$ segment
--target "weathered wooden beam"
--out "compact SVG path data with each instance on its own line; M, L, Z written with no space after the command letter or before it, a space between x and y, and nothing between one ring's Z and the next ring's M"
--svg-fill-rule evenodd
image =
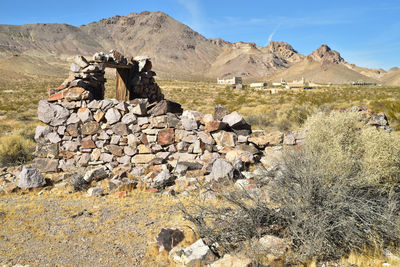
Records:
M116 99L125 101L128 100L128 91L129 83L128 85L129 79L129 69L116 68Z
M134 66L133 65L129 65L116 63L112 62L103 62L99 60L88 60L89 63L100 63L104 64L104 66L109 68L113 68L120 69L118 68L126 69L130 69Z

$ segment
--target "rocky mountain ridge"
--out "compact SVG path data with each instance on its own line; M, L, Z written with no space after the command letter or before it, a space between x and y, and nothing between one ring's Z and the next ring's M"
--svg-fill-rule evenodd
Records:
M272 41L265 47L260 47L253 43L238 42L232 43L219 38L215 39L208 39L185 25L179 22L162 12L149 12L145 11L140 13L132 13L125 16L116 16L77 27L65 24L50 24L44 23L25 25L0 25L0 71L3 75L12 77L22 74L40 75L44 73L58 76L65 71L66 65L76 54L90 56L99 51L117 50L126 55L149 55L157 68L155 69L159 77L169 79L214 79L218 77L241 76L245 79L255 80L259 79L272 80L282 77L288 79L294 76L296 80L303 76L307 79L312 79L315 75L308 76L310 67L315 73L325 72L330 68L332 73L327 76L331 81L340 83L358 80L381 82L392 84L397 78L398 72L394 71L384 79L387 71L361 68L346 62L337 51L330 49L327 45L323 45L308 56L301 55L289 43ZM341 79L344 74L347 78Z

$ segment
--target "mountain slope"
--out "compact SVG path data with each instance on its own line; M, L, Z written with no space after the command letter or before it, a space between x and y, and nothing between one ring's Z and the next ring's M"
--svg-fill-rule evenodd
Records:
M105 50L115 49L126 55L141 55L145 54L151 56L156 70L166 73L204 75L205 71L209 68L211 64L222 51L222 47L189 28L189 27L173 19L169 16L161 12L143 12L139 14L133 13L123 17L117 16L109 19L105 19L85 26L81 26L80 29L95 38L96 42L100 43Z
M208 39L185 25L175 20L163 12L145 12L134 13L124 16L117 16L77 27L65 24L48 24L44 23L25 25L0 25L0 73L5 77L9 71L10 77L40 75L50 75L59 76L68 72L67 66L74 56L78 54L83 55L89 58L96 52L102 51L107 52L112 49L118 50L127 56L148 55L152 58L154 69L160 77L170 79L214 79L218 77L241 76L245 79L259 79L278 80L282 77L289 80L305 78L317 82L326 82L339 83L360 80L374 82L380 80L393 84L397 83L396 73L388 73L384 70L362 68L346 62L339 53L324 45L308 56L303 56L287 43L271 41L267 47L260 47L252 43L246 43L242 42L232 43L219 39Z
M241 76L244 78L258 78L263 77L275 72L286 69L296 62L300 61L303 57L288 44L283 42L279 42L271 41L267 47L258 47L253 43L238 42L230 45L225 45L224 51L220 54L212 65L207 74L211 77L219 77L223 78L231 76Z
M391 68L387 73L383 75L382 80L385 85L396 86L400 86L400 69L398 68Z
M282 78L287 81L298 80L303 77L308 81L325 84L331 83L336 84L350 83L356 81L374 82L378 83L378 80L364 75L348 67L349 64L343 59L337 51L331 49L326 45L322 45L322 46L309 55L287 69L268 77L269 80L278 81Z

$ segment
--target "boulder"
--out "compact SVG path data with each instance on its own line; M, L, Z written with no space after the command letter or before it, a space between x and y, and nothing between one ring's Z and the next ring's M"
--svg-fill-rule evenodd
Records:
M228 115L230 113L228 109L221 105L216 105L214 111L214 119L217 120L222 120L224 116Z
M78 124L76 123L72 124L67 125L66 130L68 134L72 137L77 137L79 133Z
M45 100L41 100L39 101L38 112L38 119L43 122L43 123L48 124L51 126L56 126L63 125L67 120L70 114L69 110L59 105L50 103Z
M206 130L210 133L217 131L226 129L227 127L227 123L219 121L209 121L211 122L206 122L205 125Z
M129 111L132 113L136 115L143 116L147 114L146 104L144 103L137 103L136 106L135 106Z
M106 153L102 153L101 156L101 160L104 162L108 162L106 163L112 162L112 161L114 157L112 154Z
M81 144L81 148L84 149L92 149L96 148L96 146L93 140L89 139L84 139L86 140L82 140Z
M78 142L74 141L66 141L63 145L63 147L66 151L75 152L77 151L80 144Z
M156 188L163 188L169 184L173 179L173 177L168 170L163 170L154 178L152 182L152 186Z
M58 163L59 163L57 159L41 158L36 158L35 157L34 162L38 169L42 172L57 172L58 168Z
M75 101L92 99L92 96L90 92L79 86L74 86L76 87L69 88L64 90L63 92L63 96L66 101ZM82 86L84 86L83 82L81 85Z
M52 131L52 127L48 126L42 126L40 125L36 127L35 133L34 140L39 143L40 142L45 142L46 140L47 135Z
M102 196L104 194L104 190L102 188L98 187L91 187L93 188L89 188L87 192L87 195L90 196Z
M89 153L82 153L82 154L79 158L78 163L77 161L78 166L85 167L87 167L89 162L91 158L91 154Z
M111 125L117 122L121 119L121 115L119 111L115 108L109 108L105 114L105 117L107 121L107 123Z
M41 187L45 186L46 184L45 178L42 175L39 171L37 167L33 166L23 166L21 171L18 176L18 183L17 185L19 188L26 189Z
M127 114L123 117L122 118L121 122L128 125L131 124L136 123L137 121L137 117L133 114L129 113Z
M90 110L87 108L79 108L77 112L77 114L79 118L82 122L83 123L84 123L92 119L92 116Z
M283 133L278 131L276 131L265 135L261 134L257 134L253 135L248 138L248 141L254 144L261 149L263 149L267 146L276 146L282 144L283 140Z
M93 135L97 133L99 131L100 127L98 122L93 121L89 121L82 125L81 132L84 135Z
M119 103L114 107L117 109L121 111L126 112L128 111L128 104L125 102L121 102Z
M183 232L178 229L163 228L159 233L156 239L159 246L163 248L167 251L171 251L171 249L179 244L185 237Z
M275 147L269 147L264 151L264 155L261 159L260 161L265 169L269 169L277 167L281 161L283 156L282 147L277 146Z
M158 116L163 115L169 113L173 113L182 114L183 110L180 104L178 103L167 100L162 100L159 102L147 112L155 116Z
M72 113L69 118L68 118L66 123L67 125L79 123L80 122L80 118L79 117L76 113Z
M57 158L59 155L59 144L40 143L37 143L35 153L34 153L36 157L43 158Z
M157 137L157 143L160 145L170 145L175 143L175 130L172 128L167 128L159 131Z
M169 260L174 263L184 265L182 266L190 267L205 266L205 265L213 262L216 258L216 257L207 245L202 241L204 240L200 239L188 247L184 248L176 247L171 250L169 254Z
M221 131L216 132L212 133L212 136L216 142L217 145L223 147L234 147L236 143L237 139L237 135L231 132Z
M182 125L186 131L191 131L196 130L198 129L198 125L196 120L191 118L184 117L181 121L182 121Z
M129 134L128 128L126 124L122 123L116 123L112 128L113 132L116 134L121 136L125 136Z
M61 140L60 136L55 132L52 132L48 134L46 138L50 142L54 144L56 144L60 142Z
M288 133L284 135L283 142L284 145L294 145L296 144L296 140L294 134L292 132L288 132Z
M104 167L100 167L98 168L92 169L87 171L84 176L83 179L87 182L95 181L99 181L104 179L108 177L108 174L105 168Z
M233 255L233 256L229 254L225 254L222 258L210 264L209 267L253 267L252 260L244 256Z
M107 151L116 156L122 156L123 154L123 148L121 146L117 145L108 145L106 148Z
M156 157L154 154L138 154L134 156L133 155L131 162L135 164L144 164L148 163Z
M208 180L217 182L224 179L232 179L234 178L235 170L232 164L227 161L223 159L216 159L213 164L211 172L208 178Z
M93 115L94 120L97 122L98 122L102 121L105 115L105 113L99 110Z

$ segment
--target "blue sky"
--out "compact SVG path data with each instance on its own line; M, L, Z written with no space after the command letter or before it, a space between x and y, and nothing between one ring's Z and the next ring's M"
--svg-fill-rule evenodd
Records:
M274 1L266 0L241 1L225 0L120 0L109 1L71 0L66 1L48 0L1 0L0 19L0 24L22 24L43 22L65 23L77 26L117 15L124 15L134 12L139 13L144 10L153 11L162 11L179 21L183 22L206 37L213 38L219 37L232 42L240 41L253 42L263 47L271 40L287 42L302 54L308 54L323 44L327 44L333 49L337 50L349 62L365 67L381 67L386 69L400 65L400 0L333 0L329 1L299 0Z

